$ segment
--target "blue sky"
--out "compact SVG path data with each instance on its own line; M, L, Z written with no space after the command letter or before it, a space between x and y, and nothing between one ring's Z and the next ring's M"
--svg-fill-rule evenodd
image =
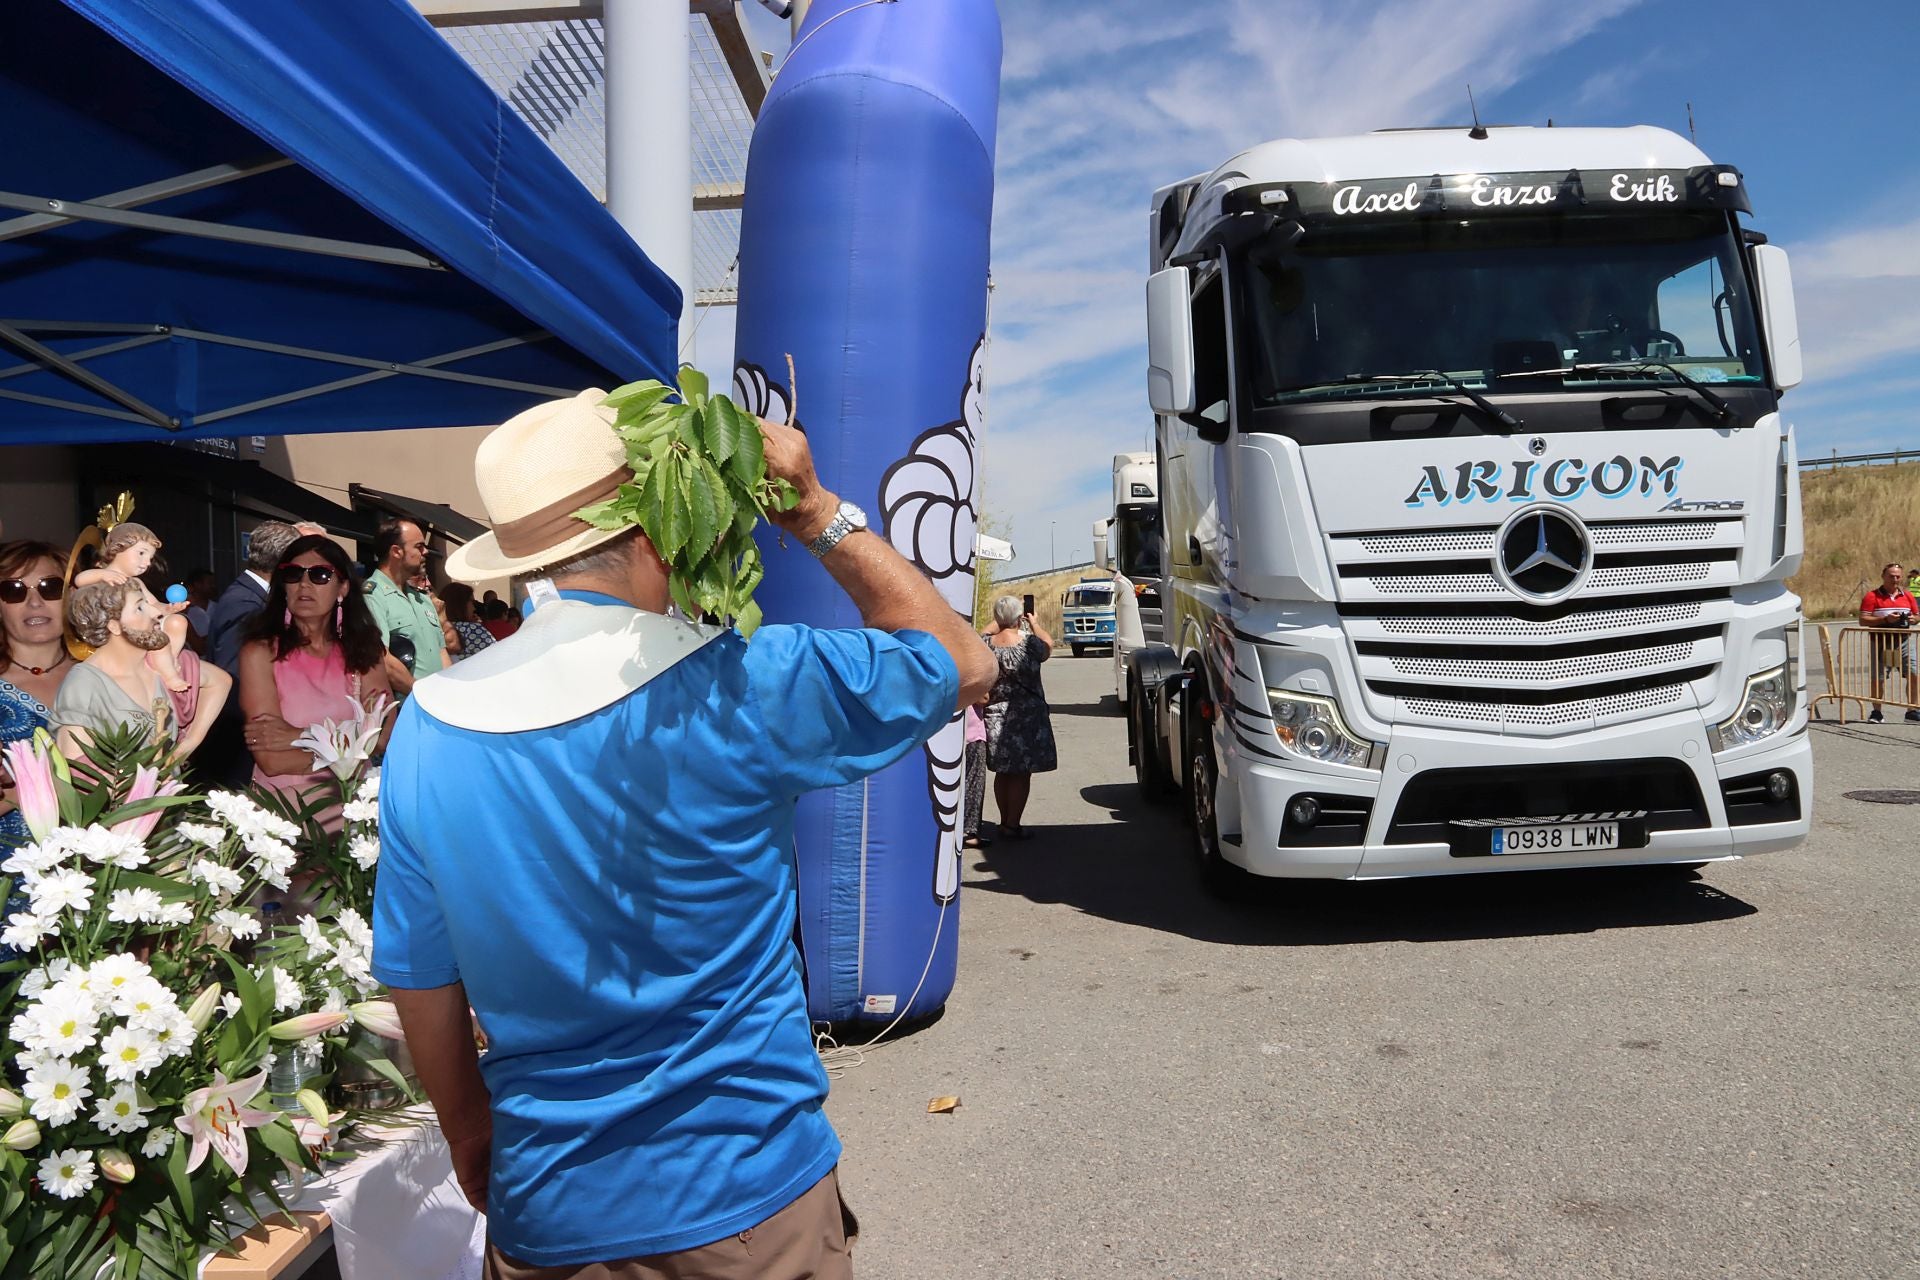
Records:
M1144 391L1145 209L1153 187L1211 168L1241 148L1266 139L1465 121L1468 82L1488 123L1584 125L1658 124L1685 134L1690 100L1701 149L1745 172L1756 212L1751 224L1791 251L1808 378L1785 402L1805 455L1920 446L1920 55L1920 19L1911 0L1835 0L1816 6L1775 0L1393 0L1374 4L1321 0L1000 0L1005 42L993 252L995 283L982 508L1013 532L1017 572L1047 568L1050 531L1060 560L1089 551L1089 524L1105 512L1110 454L1143 446L1150 424ZM784 24L753 8L756 32L776 54L785 47ZM703 338L700 364L725 366L725 330Z

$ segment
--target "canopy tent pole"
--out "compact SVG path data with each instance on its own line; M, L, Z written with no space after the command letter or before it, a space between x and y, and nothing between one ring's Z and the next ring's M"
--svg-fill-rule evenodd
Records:
M240 165L224 164L211 166L173 178L109 193L93 198L88 204L111 209L125 209L197 192L256 175L271 172L294 164L285 157L272 156ZM10 240L50 227L62 225L75 220L71 217L52 214L31 214L0 223L0 241Z
M603 22L605 49L605 128L607 209L658 267L680 288L683 302L679 318L679 352L685 359L693 312L693 207L691 89L689 11L684 5L653 0L606 0Z
M178 429L180 423L141 399L32 338L14 326L0 320L0 342L13 347L48 369L117 404L155 425L168 430Z

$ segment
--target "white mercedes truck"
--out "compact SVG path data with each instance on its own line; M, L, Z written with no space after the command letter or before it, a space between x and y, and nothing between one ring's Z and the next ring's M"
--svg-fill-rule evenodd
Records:
M1128 665L1134 652L1145 646L1163 644L1161 597L1164 541L1159 509L1157 468L1153 452L1119 453L1112 458L1112 515L1093 524L1096 566L1114 573L1116 620L1113 654L1116 696L1124 709L1129 693Z
M1150 215L1149 382L1167 556L1161 585L1166 639L1129 660L1129 750L1143 791L1186 796L1199 866L1210 887L1231 893L1247 876L1369 878L1632 864L1693 864L1793 846L1807 835L1812 781L1797 599L1784 585L1802 554L1795 442L1779 405L1802 371L1787 256L1744 222L1751 209L1741 173L1664 129L1473 128L1268 142L1156 193Z

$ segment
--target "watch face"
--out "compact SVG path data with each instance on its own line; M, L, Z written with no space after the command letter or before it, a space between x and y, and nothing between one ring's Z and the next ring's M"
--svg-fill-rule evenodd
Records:
M868 520L865 511L857 505L850 502L843 502L840 512L840 515L852 525L859 528L867 528Z

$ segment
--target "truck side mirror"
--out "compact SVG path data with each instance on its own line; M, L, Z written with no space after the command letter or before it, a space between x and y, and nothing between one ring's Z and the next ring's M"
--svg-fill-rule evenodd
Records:
M1092 522L1093 562L1101 571L1111 571L1112 567L1109 561L1109 531L1113 522L1110 518Z
M1148 385L1150 405L1156 413L1169 415L1189 413L1195 409L1194 344L1190 300L1190 273L1186 267L1171 267L1149 275L1147 286L1148 337L1149 356Z
M1803 363L1788 254L1776 245L1755 245L1752 250L1761 318L1774 385L1783 392L1802 382Z

